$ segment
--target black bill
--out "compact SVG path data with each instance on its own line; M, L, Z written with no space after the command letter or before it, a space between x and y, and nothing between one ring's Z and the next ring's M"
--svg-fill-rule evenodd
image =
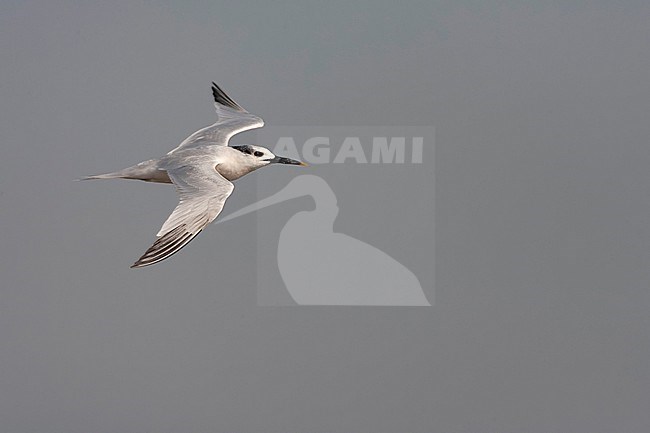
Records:
M276 163L294 165L307 166L307 164L303 162L284 157L280 157L276 156L276 157L268 161L271 163Z

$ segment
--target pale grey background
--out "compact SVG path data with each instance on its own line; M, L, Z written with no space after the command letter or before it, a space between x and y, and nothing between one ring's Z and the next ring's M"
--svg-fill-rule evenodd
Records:
M650 109L650 7L643 1L592 2L432 1L414 2L299 1L217 4L208 1L154 2L3 1L0 10L0 274L0 431L5 432L483 432L645 432L650 430L649 314L650 256ZM430 308L359 308L257 307L255 273L228 273L230 264L256 259L254 231L209 230L166 265L135 272L127 267L145 248L177 199L167 186L131 182L73 183L77 176L119 168L168 151L192 131L212 121L208 81L217 79L239 102L272 124L341 125L436 125L436 304ZM236 209L254 199L255 178L244 179L229 205ZM274 175L287 181L292 174L275 170Z

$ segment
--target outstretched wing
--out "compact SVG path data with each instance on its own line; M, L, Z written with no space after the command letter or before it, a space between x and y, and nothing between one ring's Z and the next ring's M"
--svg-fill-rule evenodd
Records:
M194 160L187 160L188 165L184 165L167 169L168 176L177 187L180 198L180 202L165 222L157 235L158 239L154 243L131 267L145 267L161 261L176 253L186 245L217 217L222 210L225 202L234 189L234 185L219 174L215 168L216 162L211 160L198 163Z
M181 149L204 146L227 146L230 138L235 135L241 132L261 127L264 125L263 120L259 117L249 113L233 100L218 86L213 81L212 88L217 116L217 122L212 125L197 131L184 140L179 146L168 153L171 154Z

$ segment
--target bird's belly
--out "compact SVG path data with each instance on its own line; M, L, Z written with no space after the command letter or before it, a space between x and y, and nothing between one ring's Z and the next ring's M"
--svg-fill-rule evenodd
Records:
M171 184L172 182L168 175L167 171L161 170L157 170L153 172L146 178L142 179L148 182L161 183L167 183Z

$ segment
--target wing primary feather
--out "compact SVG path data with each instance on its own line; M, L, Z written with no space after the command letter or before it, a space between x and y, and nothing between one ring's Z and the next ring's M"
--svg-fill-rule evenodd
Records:
M186 241L192 237L192 233L185 233L184 235L168 243L163 245L157 249L152 252L151 256L151 260L157 259L159 257L167 257L170 255Z
M155 243L148 251L148 253L144 259L145 262L155 260L156 258L164 256L167 252L172 251L186 239L191 236L191 233L186 232L181 235L174 238L169 238L164 242L157 245Z
M150 262L158 258L164 256L168 252L172 251L178 246L182 244L184 240L188 238L192 234L185 233L176 237L166 239L165 242L150 247L140 260L142 262Z
M246 111L223 91L215 82L212 82L212 90L215 102L239 111L244 112Z
M177 245L174 249L163 255L155 255L151 256L146 254L144 256L131 266L131 268L139 268L149 266L160 262L170 257L178 252L186 246L197 235L191 235L184 237L182 242Z
M135 268L148 266L159 262L173 255L179 251L191 241L195 237L200 233L201 229L195 233L185 232L185 224L182 224L158 239L131 267Z

